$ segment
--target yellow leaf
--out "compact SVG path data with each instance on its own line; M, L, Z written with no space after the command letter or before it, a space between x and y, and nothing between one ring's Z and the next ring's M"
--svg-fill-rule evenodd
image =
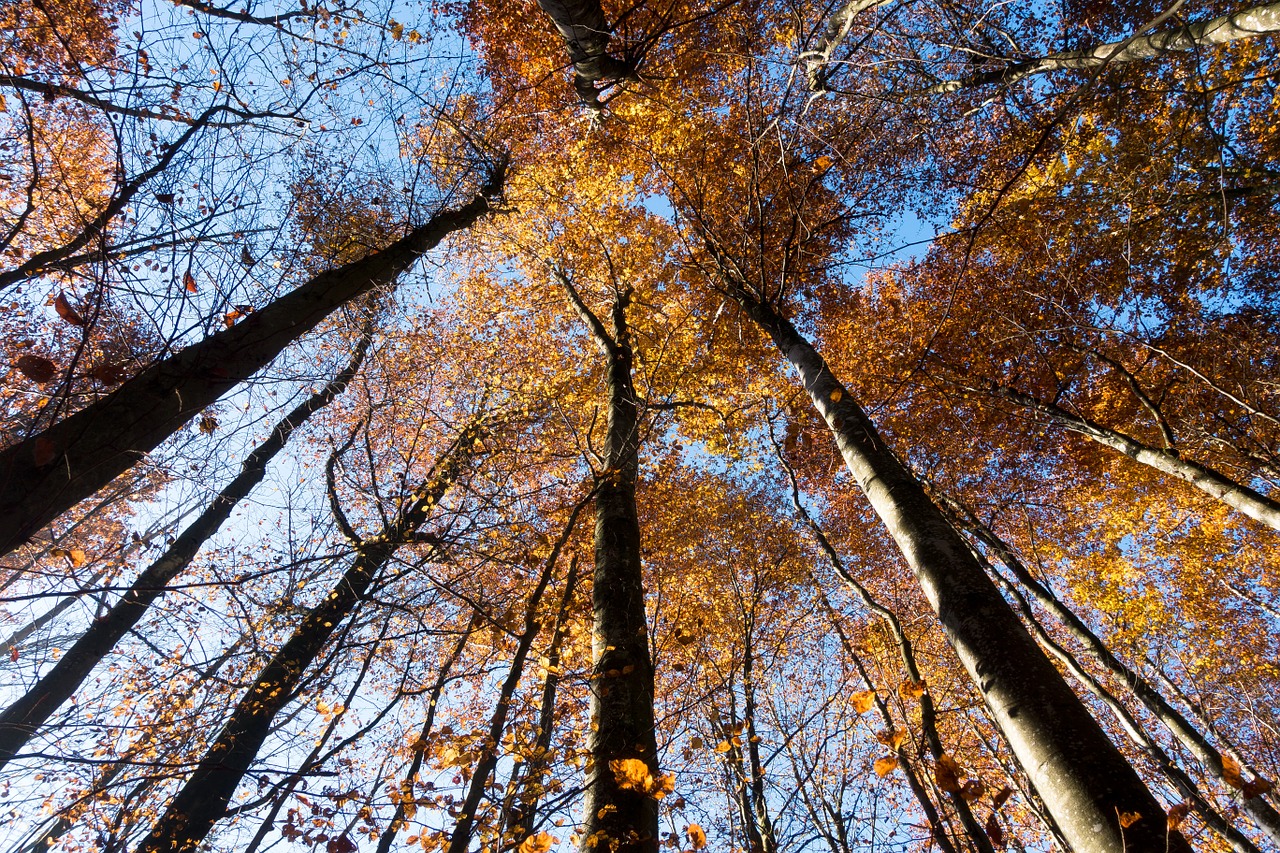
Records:
M894 729L890 729L885 731L879 732L876 736L878 741L892 750L896 752L906 740L906 733Z
M831 402L838 403L843 398L843 393L840 389L836 389L829 393L831 394L829 395Z
M693 850L697 851L706 847L707 841L706 835L703 829L697 824L690 824L687 830L687 835Z
M873 768L875 773L882 778L893 772L898 765L898 758L891 756L878 758L874 763Z
M715 748L715 752L720 753L724 753L729 752L732 748L732 744L728 739L719 743Z
M85 551L78 549L71 549L69 556L74 567L82 567L87 561L87 557Z
M873 689L856 693L851 696L854 709L858 713L865 713L871 709L877 696Z

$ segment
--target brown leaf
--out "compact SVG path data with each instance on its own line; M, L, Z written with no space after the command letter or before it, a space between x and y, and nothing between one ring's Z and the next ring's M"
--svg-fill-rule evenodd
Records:
M59 293L54 302L54 306L59 316L65 321L76 326L83 326L87 323L80 314L70 303L64 294Z
M967 802L972 803L980 799L985 792L985 786L980 780L974 779L964 783L960 792L961 797Z
M1190 805L1184 801L1171 807L1167 814L1167 828L1172 831L1178 830L1181 826L1184 820L1190 811Z
M21 356L14 362L14 366L27 377L38 384L43 384L52 380L57 373L57 367L54 362L44 357L28 354Z
M905 741L907 736L905 732L892 729L879 732L876 736L878 741L892 750L896 752Z
M11 662L16 662L19 658L19 654L18 647L15 645L10 647L9 657Z
M93 367L89 373L92 377L105 385L116 385L123 381L126 375L123 364L111 362L101 362Z
M961 783L964 777L964 773L954 759L944 754L935 760L935 779L940 789L946 793L958 794L962 791Z
M1003 849L1005 845L1004 833L995 812L992 812L985 824L985 831L988 837L994 846Z
M1253 780L1246 782L1242 789L1242 793L1245 799L1257 797L1270 792L1275 788L1274 783L1260 776L1256 776Z
M207 415L203 415L200 420L199 425L199 431L204 434L210 434L217 430L218 424L217 420L211 416Z
M1006 786L1000 789L992 798L992 802L994 810L999 810L1009 799L1013 792L1010 787Z
M156 201L162 204L169 205L174 204L175 200L175 193L156 193L155 196Z

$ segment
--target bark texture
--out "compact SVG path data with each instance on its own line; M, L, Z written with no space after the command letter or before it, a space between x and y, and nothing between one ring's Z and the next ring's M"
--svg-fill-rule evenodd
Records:
M398 516L379 535L357 543L357 555L346 573L309 612L240 700L201 761L137 849L137 853L187 853L196 849L227 810L228 803L270 732L274 717L293 697L303 675L341 623L357 608L397 549L415 533L460 472L481 429L477 423L463 431L432 474Z
M626 318L629 293L618 291L611 313L612 334L585 305L567 277L558 276L574 308L589 328L605 359L608 400L606 465L596 492L594 547L593 627L593 664L590 707L593 724L589 742L592 763L587 780L583 853L656 853L658 849L657 801L649 791L618 783L620 762L633 759L644 763L652 780L659 778L654 715L654 671L649 649L636 496L639 445L637 400L632 381L633 355Z
M595 111L603 109L597 84L624 79L633 79L636 73L629 63L611 56L608 52L611 31L599 0L538 0L539 6L551 19L564 42L574 70L575 88L583 104Z
M0 768L15 757L37 730L79 687L92 670L139 621L172 580L187 567L208 539L215 534L239 503L261 482L271 461L286 444L293 432L342 393L360 368L372 340L373 316L368 319L351 361L330 383L304 400L276 425L269 437L251 452L244 462L240 474L220 492L199 517L180 534L170 547L141 573L122 597L80 637L52 669L0 715Z
M1005 68L940 82L922 90L919 94L939 94L991 85L1008 85L1031 76L1058 71L1096 68L1107 65L1160 58L1168 54L1218 46L1234 41L1280 32L1280 3L1245 9L1205 21L1145 34L1136 35L1122 41L1093 46L1085 49L1056 53L1014 63Z
M477 197L459 208L443 211L392 245L345 266L322 273L233 326L192 345L144 370L106 397L41 432L0 451L0 555L10 552L55 518L123 473L215 400L273 360L285 347L308 332L343 304L379 286L388 285L450 233L468 227L490 209L490 198L500 190L504 170L496 169Z
M1242 513L1276 530L1280 530L1280 503L1236 481L1205 465L1184 459L1176 451L1151 446L1119 431L1109 428L1057 406L1010 388L998 388L997 394L1045 416L1069 430L1083 435L1161 473L1180 479Z
M1036 644L959 535L880 436L873 423L816 352L791 323L744 288L729 283L734 296L798 372L811 399L829 427L846 464L911 567L948 640L986 701L1001 731L1076 853L1185 853L1191 849L1180 833L1166 831L1164 810Z

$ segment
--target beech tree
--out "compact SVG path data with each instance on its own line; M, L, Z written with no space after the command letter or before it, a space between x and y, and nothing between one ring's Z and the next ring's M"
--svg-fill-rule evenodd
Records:
M0 289L0 412L0 795L12 850L550 853L965 851L1261 851L1277 844L1280 443L1277 256L1276 6L894 2L610 2L575 0L441 3L31 0L0 10Z

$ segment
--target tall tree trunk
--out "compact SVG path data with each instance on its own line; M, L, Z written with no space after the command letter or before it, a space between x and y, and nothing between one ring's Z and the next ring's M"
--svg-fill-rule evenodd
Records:
M125 472L212 402L269 363L290 344L315 327L341 305L380 286L388 285L449 234L472 224L490 209L489 198L500 190L504 170L496 169L478 195L463 207L443 211L390 246L337 269L325 271L231 327L214 334L149 367L105 397L32 437L0 450L0 556L11 551L56 517Z
M798 371L805 388L832 433L844 461L912 569L947 638L987 703L1002 733L1074 849L1079 853L1185 853L1191 850L1180 833L1166 831L1165 811L1033 640L963 540L880 436L873 423L805 338L769 304L757 299L726 270L726 282L734 297Z
M536 638L541 630L538 611L543 596L552 578L562 550L572 534L579 514L592 497L590 493L574 507L564 529L546 560L539 580L527 603L522 631L507 676L501 686L488 729L488 740L475 768L447 849L447 853L467 853L481 803L500 756L500 746L515 693L523 674L526 660Z
M636 496L639 443L638 405L632 382L633 355L626 318L630 292L618 289L611 313L612 335L583 302L567 276L557 275L577 313L588 327L605 359L608 397L606 464L597 492L594 543L593 632L593 663L590 711L594 725L588 741L592 763L588 772L582 850L586 853L658 853L657 801L650 792L626 780L619 771L627 760L643 762L651 780L659 779L654 712L654 671L649 649Z
M1076 613L1062 603L1053 592L1035 578L1006 542L962 504L952 498L947 503L959 523L994 553L1044 610L1053 615L1099 664L1129 689L1207 771L1230 788L1254 822L1275 844L1280 845L1280 816L1263 795L1245 798L1239 788L1230 782L1222 753L1143 676L1118 659L1110 649L1084 622Z
M575 88L583 104L595 111L602 109L596 84L611 80L635 78L634 69L626 62L611 56L608 52L611 30L599 0L538 0L539 6L551 19L564 42L574 69Z
M91 671L142 618L175 577L185 569L207 541L229 517L234 509L264 478L269 463L284 446L293 432L342 393L360 368L372 340L375 317L370 312L351 360L330 383L304 400L278 423L270 436L248 455L238 476L221 491L199 517L183 531L168 549L145 569L126 592L101 618L97 619L46 675L0 715L0 768L10 761L55 711L77 690Z
M465 428L398 517L377 536L357 542L357 554L349 570L312 609L248 689L192 774L138 847L138 853L185 853L198 847L225 812L232 796L268 735L276 714L291 700L305 672L343 620L354 611L399 547L419 529L461 469L482 429L477 422Z
M1183 459L1175 450L1155 447L1139 441L1125 434L1068 411L1055 404L1041 400L1011 388L996 388L996 394L1043 415L1066 429L1083 435L1161 473L1183 480L1203 492L1248 516L1276 530L1280 530L1280 503L1236 481L1205 465Z

